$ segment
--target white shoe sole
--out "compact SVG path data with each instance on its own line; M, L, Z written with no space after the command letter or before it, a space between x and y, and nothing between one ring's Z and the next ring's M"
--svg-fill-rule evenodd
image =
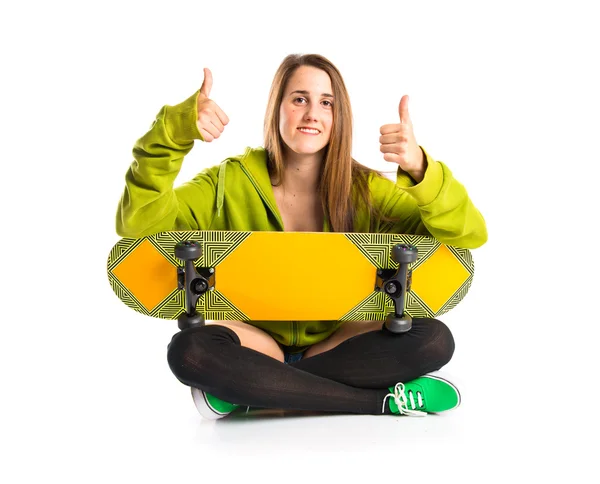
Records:
M191 387L191 393L196 407L201 416L206 419L211 420L216 420L224 417L230 413L230 412L223 413L219 412L212 407L207 400L205 393L201 390L195 387Z

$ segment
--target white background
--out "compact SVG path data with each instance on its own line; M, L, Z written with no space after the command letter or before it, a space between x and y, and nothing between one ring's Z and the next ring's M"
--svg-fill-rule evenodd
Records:
M598 426L597 407L598 276L597 221L599 100L598 49L600 42L594 2L429 2L425 1L347 2L184 1L23 2L0 9L0 39L2 43L1 110L2 295L1 406L4 482L200 482L209 478L241 483L254 476L265 482L398 480L484 482L568 477L570 481L592 482ZM351 97L355 124L354 158L371 167L390 170L379 151L379 126L398 121L398 101L406 93L417 139L435 159L443 160L467 189L488 223L489 243L473 252L477 269L473 286L463 303L444 317L457 341L455 357L445 369L462 381L464 404L452 413L424 418L274 414L209 422L199 419L186 388L169 371L164 355L177 323L149 319L126 308L111 291L104 268L109 251L117 240L114 219L134 141L145 133L162 105L182 102L202 84L204 66L212 69L215 84L211 96L232 120L217 143L197 144L185 163L178 182L251 146L262 145L262 125L271 79L285 54L311 52L323 54L341 69Z

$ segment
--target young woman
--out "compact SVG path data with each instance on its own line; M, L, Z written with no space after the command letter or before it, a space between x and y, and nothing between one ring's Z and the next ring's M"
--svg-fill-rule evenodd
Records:
M408 112L408 96L401 98L398 123L381 126L380 144L384 159L398 165L396 184L352 159L352 111L342 76L331 62L319 55L291 55L285 58L277 71L270 92L264 126L265 148L250 149L198 174L192 181L172 187L185 157L197 140L211 142L218 138L230 120L210 97L213 77L207 68L201 89L178 106L163 106L150 130L134 144L134 160L126 176L126 187L118 209L117 231L120 236L137 237L168 230L316 231L430 234L442 242L459 247L477 248L487 241L485 221L446 165L431 158L416 142ZM437 371L451 359L455 344L450 330L436 319L414 319L411 331L394 335L379 322L266 322L216 321L175 333L168 349L168 364L177 378L191 388L198 411L207 418L221 418L239 406L369 414L399 414L420 415L452 409L460 404L460 393L452 382Z

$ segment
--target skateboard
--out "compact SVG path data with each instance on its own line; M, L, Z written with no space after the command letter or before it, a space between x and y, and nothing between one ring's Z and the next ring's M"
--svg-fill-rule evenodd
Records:
M385 320L389 329L398 332L410 330L411 318L422 317L436 318L454 308L466 295L471 285L474 273L473 259L469 250L446 245L429 236L357 233L208 231L171 231L140 238L122 238L110 251L107 264L108 278L114 292L128 307L151 317L178 321L181 329L210 320L270 321Z

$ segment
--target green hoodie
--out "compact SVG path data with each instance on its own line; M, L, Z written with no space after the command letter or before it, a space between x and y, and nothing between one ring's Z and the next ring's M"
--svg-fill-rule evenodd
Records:
M164 106L158 114L150 130L136 142L133 151L134 160L126 175L126 186L117 211L116 227L118 236L136 238L164 231L193 230L284 231L283 222L276 203L267 168L267 154L263 148L247 148L244 154L229 158L220 164L204 170L192 180L174 188L174 182L181 168L185 156L193 148L195 139L203 140L197 128L197 92L185 101L175 106ZM359 208L355 222L355 232L397 233L432 235L442 243L464 248L477 248L487 241L487 232L484 219L469 198L464 186L455 179L446 165L432 159L424 149L427 163L424 179L418 184L405 172L398 168L396 183L384 177L372 174L368 177L372 202L384 215L398 219L396 223L372 221L368 210ZM279 323L252 321L248 323L267 331L279 343L296 351L323 340L335 331L342 323L325 321L305 322L288 321ZM330 231L326 219L322 231Z

